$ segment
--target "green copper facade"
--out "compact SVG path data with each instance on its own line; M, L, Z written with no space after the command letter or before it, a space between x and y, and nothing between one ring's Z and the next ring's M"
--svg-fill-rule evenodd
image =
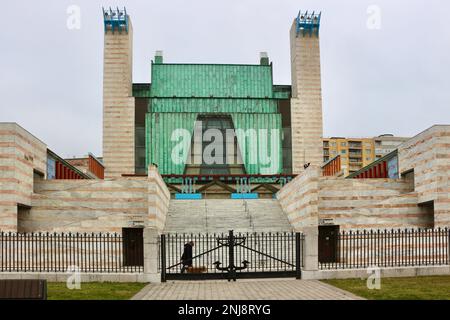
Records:
M146 99L147 111L145 118L146 166L153 163L157 165L161 174L184 174L186 169L186 160L174 161L172 154L181 140L176 140L174 134L175 129L181 129L193 135L195 122L199 116L227 116L231 117L236 134L238 146L244 163L245 174L271 174L283 172L282 159L282 119L279 110L279 99L289 99L290 91L273 86L271 65L170 64L163 63L152 63L152 84L134 84L133 89L133 96ZM251 135L244 135L253 128L256 133L262 132L264 137L254 142ZM185 141L186 147L190 146L190 141Z
M198 98L202 97L229 98L272 98L272 71L271 66L261 65L221 65L199 64L152 64L152 82L151 97L175 97Z

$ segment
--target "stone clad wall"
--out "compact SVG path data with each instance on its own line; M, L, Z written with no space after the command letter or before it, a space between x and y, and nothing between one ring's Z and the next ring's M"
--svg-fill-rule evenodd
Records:
M30 212L22 213L19 217L19 230L23 232L35 232L39 231L52 232L120 232L127 227L144 227L155 228L159 231L163 229L168 208L170 194L156 168L150 168L149 178L139 177L104 180L61 180L41 181L36 184L36 193L33 195Z
M338 225L343 229L364 229L420 227L432 227L433 214L425 209L417 206L417 193L412 192L412 182L403 180L385 179L346 179L322 177L319 182L319 219L331 219L332 223Z
M310 167L299 175L289 183L282 188L277 194L277 198L283 210L286 214L289 220L289 221L296 231L300 231L304 228L318 225L318 191L319 175L321 170L315 167Z
M450 125L436 125L426 130L399 146L398 150L399 154L399 172L402 174L414 169L414 183L415 189L418 195L418 203L434 202L434 223L435 227L441 227L450 226L450 184L449 180L450 174Z
M26 232L42 231L61 232L120 232L123 227L141 226L145 223L148 209L147 204L147 182L145 178L139 179L101 180L60 180L42 181L37 184L37 193L33 195L32 208L29 213L20 216L19 225L21 231Z
M155 166L149 166L148 173L148 227L154 227L160 232L164 229L166 218L168 212L170 199L170 193L167 187L162 178L159 174Z
M5 231L17 231L17 223L18 205L30 206L32 201L34 169L45 175L46 173L47 149L46 145L17 124L15 123L0 123L0 230Z
M331 177L322 177L319 169L310 167L285 186L277 193L277 197L292 226L299 232L307 227L318 226L321 219L332 219L327 222L338 225L343 229L369 229L427 227L433 227L433 213L425 208L418 206L417 193L413 191L413 186L411 181L399 179L347 179Z
M293 173L297 174L304 171L303 164L308 163L319 167L323 162L323 131L322 108L321 75L320 50L320 38L316 35L311 36L296 35L296 26L295 19L290 32L291 68L292 88L291 111L292 143L292 159Z

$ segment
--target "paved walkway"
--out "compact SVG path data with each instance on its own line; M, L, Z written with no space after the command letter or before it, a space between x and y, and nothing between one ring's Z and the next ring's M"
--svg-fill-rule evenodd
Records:
M350 293L319 281L315 280L275 279L269 279L247 280L242 279L236 282L218 281L169 281L165 283L153 284L149 284L132 299L136 300L346 300L363 299Z

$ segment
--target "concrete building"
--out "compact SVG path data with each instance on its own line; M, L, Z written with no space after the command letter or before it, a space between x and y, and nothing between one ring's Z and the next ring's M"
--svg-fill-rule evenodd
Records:
M450 173L450 125L435 126L404 142L396 148L396 156L368 166L376 157L376 142L372 139L322 139L322 121L319 36L320 14L300 14L295 18L290 32L292 72L292 86L272 84L272 67L266 54L261 54L259 64L249 65L179 64L163 62L163 53L158 51L152 63L152 83L132 84L132 28L130 18L125 12L119 11L113 17L106 11L104 18L105 36L103 106L103 162L94 157L64 160L48 150L46 144L16 124L0 123L0 229L6 231L23 231L122 232L126 229L150 228L155 232L217 232L232 229L247 231L317 231L323 225L344 229L407 227L437 227L450 225L449 177ZM320 168L324 159L324 142L329 142L325 150L334 151L341 160L347 157L348 172L355 170L358 174L349 178ZM232 140L217 141L212 139L196 144L195 133L205 134L207 128L220 135L230 129L234 135ZM226 150L219 158L234 160L210 163L200 156L210 148ZM271 133L262 140L251 135L239 135L239 129Z
M103 160L106 178L118 177L122 175L145 174L149 164L156 164L163 175L208 174L246 174L251 175L300 173L306 164L320 165L323 158L320 144L322 137L322 111L319 36L320 14L309 14L294 20L291 30L291 58L293 86L272 84L272 66L266 53L261 53L259 65L170 63L164 61L162 51L158 51L151 65L152 83L132 84L132 28L130 18L125 14L116 20L111 21L109 16L105 16L105 26L103 124ZM203 130L202 134L208 129L222 131L231 130L237 138L222 145L214 143L211 147L224 149L223 159L236 159L233 162L210 164L198 156L209 144L203 143L196 152L193 133ZM175 165L170 151L177 146L177 141L171 140L174 126L190 135L190 141L185 142L192 147ZM254 143L247 138L249 130L268 132L267 140ZM265 156L270 157L270 166L265 161Z
M381 158L392 152L397 149L397 147L406 141L410 139L411 138L401 137L397 137L391 134L383 134L373 138L375 142L375 154L377 159Z

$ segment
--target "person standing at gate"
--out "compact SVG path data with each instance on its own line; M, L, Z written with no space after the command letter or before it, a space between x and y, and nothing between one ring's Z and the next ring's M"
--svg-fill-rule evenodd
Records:
M194 245L194 243L192 240L184 245L184 249L181 259L182 264L181 273L184 273L186 269L192 267L192 249Z

